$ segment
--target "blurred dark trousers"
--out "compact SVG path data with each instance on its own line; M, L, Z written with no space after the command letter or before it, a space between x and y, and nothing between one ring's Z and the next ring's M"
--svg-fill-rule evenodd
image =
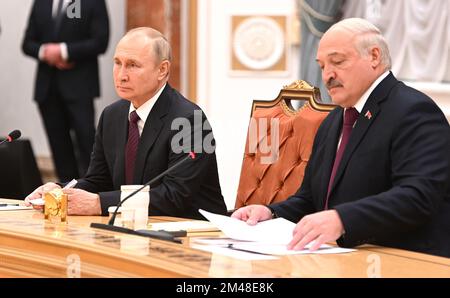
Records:
M45 129L50 147L56 172L60 182L67 182L75 178L83 177L88 167L95 137L95 131L94 106L93 99L79 98L81 99L69 98L64 98L55 86L50 86L50 96L43 102L39 102L39 110Z

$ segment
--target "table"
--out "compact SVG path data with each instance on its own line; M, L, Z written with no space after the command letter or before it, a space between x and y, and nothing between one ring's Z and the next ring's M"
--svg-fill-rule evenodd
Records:
M181 244L89 228L89 224L93 222L107 223L108 218L99 216L68 216L68 224L54 224L44 220L42 212L34 210L22 210L20 211L0 211L0 277L200 277L324 277L450 277L450 259L396 249L366 245L351 253L338 255L299 255L283 256L273 260L244 261L195 249L190 247L193 238L204 234L190 233ZM169 217L150 217L150 222L183 220ZM209 236L217 236L218 232L208 232Z

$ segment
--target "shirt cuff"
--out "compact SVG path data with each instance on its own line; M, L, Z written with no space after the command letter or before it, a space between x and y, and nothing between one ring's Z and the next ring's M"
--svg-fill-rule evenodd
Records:
M39 60L43 61L44 59L44 55L45 45L41 45L39 49L38 56Z
M67 44L65 43L60 43L59 46L60 44L61 53L61 57L62 57L64 61L68 61L69 57L68 55L68 51Z

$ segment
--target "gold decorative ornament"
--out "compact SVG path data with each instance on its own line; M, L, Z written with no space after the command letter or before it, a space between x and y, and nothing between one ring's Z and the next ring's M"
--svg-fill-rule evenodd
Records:
M306 90L314 90L314 87L312 86L307 82L303 80L297 80L291 83L292 84L286 85L282 88L284 89L288 89L299 90L297 89Z
M55 219L61 222L67 222L67 204L68 206L67 198L67 194L63 193L62 189L55 189L45 193L44 196L45 203L44 210L45 219L52 221Z

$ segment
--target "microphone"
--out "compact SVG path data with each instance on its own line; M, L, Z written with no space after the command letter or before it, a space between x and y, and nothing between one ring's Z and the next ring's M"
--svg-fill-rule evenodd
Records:
M4 140L0 142L0 145L6 142L10 143L15 140L19 139L21 136L21 131L19 130L13 130L13 131L9 133L9 134Z
M146 183L144 185L127 196L117 204L116 208L113 213L110 220L109 220L108 224L95 223L91 223L90 227L95 228L103 229L112 231L121 232L138 235L165 240L173 241L174 242L178 242L171 233L163 231L146 231L148 230L137 231L121 227L113 226L119 209L123 204L127 200L132 197L147 186L150 186L164 176L178 167L188 159L195 159L196 157L195 153L191 151L190 153L178 162L164 171L160 174Z

